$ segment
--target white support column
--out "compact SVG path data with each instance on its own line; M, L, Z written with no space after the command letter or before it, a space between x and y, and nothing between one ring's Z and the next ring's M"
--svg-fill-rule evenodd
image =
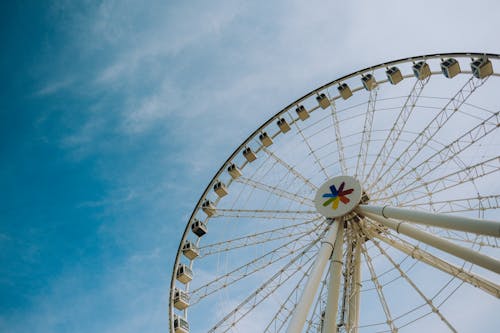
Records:
M391 218L413 222L418 224L462 231L475 233L476 234L500 237L500 222L495 221L469 218L444 214L438 214L412 210L387 206L359 205L357 209L362 214L370 213L387 218Z
M325 315L324 328L322 333L337 333L337 324L336 326L338 307L341 275L342 271L343 241L344 228L341 224L338 228L335 242L330 267L330 278L328 286L327 305L326 303ZM342 219L339 223L344 224Z
M361 275L361 244L362 240L361 237L358 237L356 243L354 254L353 270L351 284L351 292L349 302L349 314L348 318L349 322L349 333L358 333L360 306Z
M289 333L302 333L306 319L320 283L324 270L329 258L332 253L339 224L339 221L335 221L331 224L330 228L322 242L319 252L314 265L311 271L299 301L295 309L286 332Z
M443 251L482 267L497 273L500 274L500 262L496 259L473 250L463 247L444 239L416 228L412 226L408 223L396 221L359 209L355 209L361 214L363 214L371 219L380 223L387 227L392 229L399 233L406 235Z

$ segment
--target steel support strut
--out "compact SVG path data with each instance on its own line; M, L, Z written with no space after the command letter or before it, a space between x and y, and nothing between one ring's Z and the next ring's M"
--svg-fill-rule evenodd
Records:
M387 218L391 218L408 221L424 225L467 232L471 232L476 234L500 237L500 222L488 220L469 218L444 214L438 214L387 206L359 205L357 209L363 214L370 213Z
M314 299L326 265L332 253L339 225L341 221L334 221L330 226L330 228L323 240L315 262L312 268L308 279L293 314L286 332L289 333L301 333L302 331L312 303Z
M447 240L441 238L432 234L416 228L407 223L393 220L371 213L361 209L357 208L356 211L379 223L400 233L413 238L436 248L477 265L497 273L500 274L500 261L494 258L456 244Z
M349 309L348 314L349 322L349 333L358 333L359 320L360 310L360 301L361 279L361 245L362 239L361 237L357 237L356 243L354 251L354 260L353 271L351 281L351 290L349 302Z
M323 333L337 333L337 324L336 326L337 319L338 305L340 286L340 281L342 270L343 244L343 234L344 230L343 225L338 228L330 266L330 279L328 285L328 292L324 324Z

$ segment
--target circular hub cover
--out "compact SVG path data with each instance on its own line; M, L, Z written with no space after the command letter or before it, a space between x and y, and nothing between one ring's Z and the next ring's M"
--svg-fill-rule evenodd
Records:
M339 176L331 179L326 182L319 188L314 200L317 211L322 215L329 218L333 218L342 216L352 211L360 202L362 194L361 186L358 180L349 176Z

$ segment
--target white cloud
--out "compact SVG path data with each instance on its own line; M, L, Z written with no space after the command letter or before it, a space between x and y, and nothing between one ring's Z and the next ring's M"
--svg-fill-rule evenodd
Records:
M168 326L167 308L168 290L164 287L168 284L158 265L162 250L153 247L150 253L139 253L133 254L126 260L121 262L107 263L107 271L91 273L88 268L76 265L56 279L39 295L34 296L32 309L27 313L16 313L11 317L1 316L0 321L0 328L5 327L4 331L19 332L32 332L35 327L39 333L60 332L83 332L96 331L109 333L114 332L157 332L159 328Z
M160 60L170 56L174 56L189 47L203 43L205 39L212 39L221 33L234 19L239 11L239 2L225 1L208 5L204 2L194 3L172 7L159 3L152 6L152 10L147 12L152 17L152 21L142 22L135 31L134 25L125 31L116 33L124 25L130 24L123 22L123 16L130 18L131 11L140 10L136 4L131 6L124 6L120 3L103 3L99 14L93 23L95 37L106 36L120 50L115 56L113 61L97 76L97 82L104 83L109 83L114 80L119 80L126 76L137 73L146 62ZM157 69L164 72L165 64L157 63ZM133 20L137 18L132 14Z

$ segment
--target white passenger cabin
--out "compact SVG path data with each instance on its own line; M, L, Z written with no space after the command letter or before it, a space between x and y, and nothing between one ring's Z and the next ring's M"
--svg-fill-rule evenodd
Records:
M423 80L427 78L431 75L431 71L429 65L424 61L420 61L416 63L412 67L414 75L418 80Z
M319 105L322 109L325 109L330 106L330 101L327 96L323 93L322 93L316 97L316 99Z
M202 204L202 209L209 217L213 216L216 212L216 209L213 203L209 200L205 200Z
M227 170L230 175L231 175L232 179L236 179L243 175L240 169L233 163L234 164L229 165Z
M207 232L208 230L206 225L201 221L195 218L191 226L192 231L199 237L200 237L204 236Z
M268 136L267 132L263 132L259 135L259 139L264 146L267 147L268 147L273 144L272 138Z
M295 110L297 114L302 121L307 120L305 119L309 118L309 114L305 107L302 105L298 106Z
M190 268L186 265L181 263L182 264L179 264L177 269L176 276L177 280L182 283L185 284L191 281L193 277L193 273Z
M471 64L471 69L475 77L481 79L493 74L493 70L491 61L487 58L481 58L474 60Z
M398 67L393 66L393 67L387 69L386 74L391 84L395 85L402 81L403 79L403 77L401 72Z
M187 240L186 240L182 248L182 252L188 259L192 260L199 256L199 248L193 243Z
M285 133L289 131L290 129L290 127L286 120L284 118L280 118L277 122L277 124L280 129L282 133Z
M217 181L219 182L215 183L213 188L215 192L220 198L223 197L228 194L228 190L224 183L220 182L222 181Z
M461 72L460 66L458 61L456 59L450 58L443 61L440 66L442 72L444 76L448 78L452 78L454 77Z
M183 318L179 316L175 315L177 316L174 316L174 327L175 333L189 333L189 325L187 321Z
M184 291L179 289L175 288L174 295L173 299L174 307L179 310L183 310L187 308L189 306L189 302L190 298L187 292Z
M365 89L369 91L373 90L377 85L377 83L375 77L371 74L367 74L363 76L362 77L362 82Z
M346 100L352 96L352 92L350 88L346 83L343 83L339 85L337 89L338 89L340 96L345 100Z
M250 147L248 147L243 150L243 155L246 159L248 162L252 162L256 160L257 158L257 157Z

